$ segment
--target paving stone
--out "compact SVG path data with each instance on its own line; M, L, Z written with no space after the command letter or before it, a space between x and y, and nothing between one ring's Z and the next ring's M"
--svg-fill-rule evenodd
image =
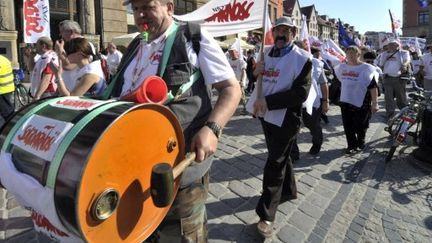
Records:
M354 222L353 221L350 225L349 230L351 230L359 234L360 235L362 235L364 227L363 226L358 224Z
M277 236L281 241L286 242L302 242L305 240L306 236L305 234L298 229L292 226L284 226L277 234Z
M343 241L343 243L356 243L356 241L353 241L353 240L349 238L345 238Z
M329 189L321 185L319 185L315 187L314 190L316 193L326 198L330 198L329 199L333 198L336 193L336 191L329 190Z
M302 232L307 233L311 232L316 222L309 216L301 212L297 211L296 211L289 217L288 221L289 223L302 231Z
M237 194L230 192L228 192L221 197L220 200L227 205L232 209L236 209L246 202L246 199L243 198L238 196Z
M323 212L322 208L319 208L313 205L306 200L306 201L300 204L298 208L299 210L313 218L313 219L318 220L321 216L323 213Z
M253 222L258 222L259 218L257 214L255 212L255 205L252 205L248 203L243 205L239 208L238 209L234 215L244 222L245 224L249 224Z
M387 215L395 219L400 220L401 218L401 213L395 210L389 209L387 209Z
M306 195L310 193L312 191L312 187L311 187L308 185L301 182L298 182L297 185L297 189L298 193L303 194L301 195Z
M222 202L216 201L218 202L210 203L206 203L206 206L207 210L217 217L219 217L232 214L233 210L233 209L224 203Z
M311 187L315 187L313 186L317 183L317 179L313 177L306 174L302 176L299 180L299 181L304 183L310 186Z
M253 188L237 180L236 180L229 182L229 189L238 195L239 195L244 198L247 198L253 196L258 195L258 192Z
M251 187L257 191L258 192L260 192L262 189L262 181L254 177L249 177L251 178L244 179L243 182L247 185Z
M312 232L309 236L307 240L307 242L312 243L319 243L324 242L324 239L320 236Z
M229 191L226 187L219 183L210 183L209 188L209 192L214 196L217 198L221 198L224 194L228 193Z
M278 211L279 211L284 214L288 216L290 215L297 209L297 205L296 205L289 201L283 203L278 206Z
M323 209L327 207L330 201L328 198L323 197L320 195L316 193L312 193L308 195L305 200L309 202L315 206L316 206L319 208Z
M377 204L374 205L374 210L380 213L381 214L385 214L386 208L381 205Z
M359 216L355 216L357 217L354 217L353 222L354 222L361 226L362 227L364 227L366 223L367 220Z

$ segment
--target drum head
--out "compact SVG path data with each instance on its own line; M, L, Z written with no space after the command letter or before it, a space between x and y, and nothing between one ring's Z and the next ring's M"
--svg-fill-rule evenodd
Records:
M152 104L145 104L134 108L121 116L102 134L94 148L83 171L81 184L77 193L77 221L82 234L87 242L140 242L146 239L156 229L167 213L170 206L163 208L157 208L152 201L150 191L150 180L152 168L156 164L164 162L173 166L184 158L184 143L182 130L174 114L165 107ZM107 209L118 199L118 206L112 215L106 215ZM174 184L174 190L177 191L179 184L179 177ZM109 196L104 200L99 200L104 193ZM96 201L101 202L96 208L95 205ZM105 219L99 219L104 216L109 216Z

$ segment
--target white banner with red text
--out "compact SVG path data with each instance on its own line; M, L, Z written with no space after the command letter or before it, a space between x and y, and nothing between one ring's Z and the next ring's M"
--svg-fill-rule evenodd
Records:
M207 3L193 12L183 15L174 15L174 18L181 21L198 23L214 37L224 36L261 28L263 24L264 0L212 0Z
M23 18L24 28L24 43L36 43L39 38L45 36L50 38L50 23L49 0L23 0L23 12L24 20Z

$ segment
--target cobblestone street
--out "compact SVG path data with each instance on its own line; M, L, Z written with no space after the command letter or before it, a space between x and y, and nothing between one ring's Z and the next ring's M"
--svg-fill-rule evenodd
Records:
M360 153L350 156L344 154L346 143L338 107L332 105L329 114L330 124L323 124L324 142L322 149L318 156L312 156L308 154L311 138L307 129L302 129L298 141L301 153L300 160L294 164L299 195L298 199L284 203L279 206L275 224L275 234L264 242L429 242L432 237L432 164L418 161L409 154L415 147L410 140L396 151L394 159L386 165L384 159L389 146L388 134L384 130L383 107L379 113L373 116L367 136L367 147ZM265 241L256 233L255 227L258 220L255 209L261 190L263 168L266 158L266 149L260 123L255 119L242 115L239 108L238 112L225 128L211 172L210 194L207 203L209 234L209 242L261 242ZM0 193L0 242L50 242L44 237L36 234L32 229L29 212L17 205L15 199L2 189Z

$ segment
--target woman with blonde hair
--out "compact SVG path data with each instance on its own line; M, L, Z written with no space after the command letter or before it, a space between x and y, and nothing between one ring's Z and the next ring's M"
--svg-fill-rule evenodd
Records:
M371 115L379 110L377 101L378 93L376 75L376 68L369 64L360 61L361 50L356 46L349 46L346 50L346 63L339 64L335 69L335 73L341 84L340 104L344 129L348 146L345 154L351 154L365 147L365 137Z
M64 80L62 78L62 68L51 64L51 65L54 70L58 84L58 92L64 96L98 96L102 94L107 85L101 65L100 60L94 60L92 47L87 39L80 37L71 40L65 43L65 51L69 62L77 65L79 69L77 73L75 87L70 90L66 87Z

